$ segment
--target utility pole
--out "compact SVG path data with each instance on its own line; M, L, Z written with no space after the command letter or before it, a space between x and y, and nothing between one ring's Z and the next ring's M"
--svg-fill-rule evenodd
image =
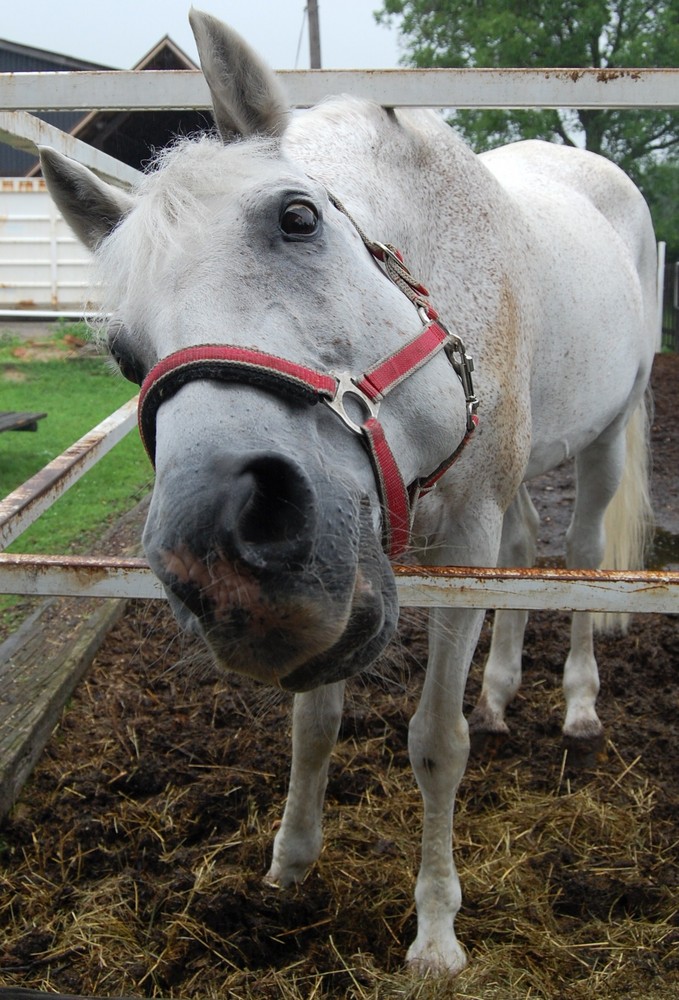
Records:
M307 7L309 35L310 57L310 69L321 69L320 33L318 4L317 0L308 0Z

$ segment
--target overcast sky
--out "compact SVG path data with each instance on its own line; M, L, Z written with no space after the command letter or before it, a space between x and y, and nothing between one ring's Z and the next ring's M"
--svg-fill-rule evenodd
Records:
M0 38L119 68L130 68L167 33L194 60L196 53L187 17L192 0L8 0L3 0L0 18ZM305 17L306 0L196 0L195 6L219 17L240 32L274 69L308 68L309 48ZM327 68L388 68L397 66L400 53L397 31L375 24L373 11L381 6L379 0L319 0L322 65ZM295 63L301 34L299 61Z

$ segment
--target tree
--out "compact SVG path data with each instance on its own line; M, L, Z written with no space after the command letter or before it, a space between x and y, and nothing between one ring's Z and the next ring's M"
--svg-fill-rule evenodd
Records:
M649 205L654 222L657 238L664 241L667 245L666 251L667 261L679 261L679 162L673 160L649 165L644 172L639 183Z
M420 67L587 67L606 68L669 67L679 61L679 0L652 3L636 0L527 0L509 5L505 0L382 0L383 8L375 14L378 22L396 23L406 45L405 64ZM454 111L451 122L477 151L522 138L540 138L584 147L613 159L639 183L650 166L679 158L679 113L662 109L648 111L595 109L540 111Z

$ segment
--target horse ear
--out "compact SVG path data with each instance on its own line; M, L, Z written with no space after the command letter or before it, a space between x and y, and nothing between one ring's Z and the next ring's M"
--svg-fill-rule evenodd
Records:
M66 221L81 241L91 250L95 250L106 236L114 229L133 205L133 199L121 190L100 180L88 169L48 147L40 147L39 151L43 176L53 199Z
M217 126L225 142L232 140L234 136L267 135L275 137L284 133L288 118L288 102L273 73L237 33L212 16L192 8L189 17L199 53L201 67L211 93Z

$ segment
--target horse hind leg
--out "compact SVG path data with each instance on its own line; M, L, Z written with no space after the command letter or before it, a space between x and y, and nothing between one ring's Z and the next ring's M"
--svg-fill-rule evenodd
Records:
M472 748L476 750L505 737L509 731L505 718L506 707L518 692L521 683L523 639L529 612L521 610L508 611L498 610L495 614L490 651L485 665L481 695L469 719ZM525 485L522 485L504 516L499 561L499 566L533 566L536 554L539 518Z
M344 682L338 682L295 696L293 710L293 744L290 780L287 799L281 824L275 838L271 867L265 878L268 884L283 888L301 880L320 854L322 845L322 812L326 788L330 755L335 745L341 721L344 696Z
M595 443L576 457L576 500L573 514L566 538L566 563L569 568L594 569L601 567L605 546L604 518L606 509L615 491L624 459L624 440L620 436L610 443ZM593 639L594 617L591 612L573 612L571 625L570 646L564 667L563 684L566 712L562 731L565 746L573 753L584 758L600 750L603 743L603 727L598 717L595 706L600 684Z
M651 522L648 489L646 410L643 400L626 425L621 421L576 457L576 503L566 539L566 555L568 568L584 568L633 569L642 564L647 529ZM603 727L597 715L595 705L600 686L598 668L594 652L593 633L596 616L589 612L576 612L572 618L570 650L565 664L563 682L566 710L563 732L565 746L585 757L600 750L603 744Z

